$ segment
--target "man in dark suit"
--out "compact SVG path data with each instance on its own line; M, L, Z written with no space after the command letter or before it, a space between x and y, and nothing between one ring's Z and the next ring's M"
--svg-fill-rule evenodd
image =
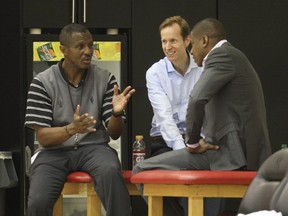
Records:
M191 42L192 46L191 53L198 66L204 66L203 72L191 93L188 106L186 120L186 142L187 148L173 151L150 158L136 165L133 170L134 174L145 170L158 169L164 169L177 170L181 169L192 170L238 170L240 169L257 170L265 159L271 154L271 149L266 120L266 112L264 98L261 84L258 76L248 59L242 52L231 45L226 39L226 34L222 23L215 19L208 18L201 21L195 25L191 32ZM213 215L218 215L216 208ZM205 137L201 137L201 129L203 133ZM165 216L171 214L163 212ZM141 190L141 184L137 187Z
M226 34L222 23L215 19L205 19L196 24L191 32L191 41L192 47L191 52L198 66L204 66L204 71L191 94L187 112L187 134L189 138L186 144L192 144L191 148L187 148L191 152L203 152L210 146L205 143L217 144L219 147L218 151L207 151L206 155L211 169L232 170L247 166L247 170L257 170L264 160L271 154L271 150L266 120L266 112L264 98L261 84L258 76L248 59L242 52L231 45L226 39ZM205 139L200 138L200 133L202 126Z

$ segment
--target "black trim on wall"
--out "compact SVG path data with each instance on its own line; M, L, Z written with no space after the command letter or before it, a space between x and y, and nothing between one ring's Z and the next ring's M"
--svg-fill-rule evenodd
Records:
M5 191L5 215L9 216L11 215L15 216L24 215L24 182L22 181L24 178L23 170L24 172L23 143L23 131L22 100L21 102L22 92L22 60L21 19L21 0L17 0L15 1L9 1L5 2L5 7L1 7L0 11L1 17L1 26L2 30L1 37L1 71L0 75L1 85L1 104L0 113L2 113L1 124L1 134L0 151L8 151L12 152L13 161L18 179L18 183L15 187L4 189L0 189Z

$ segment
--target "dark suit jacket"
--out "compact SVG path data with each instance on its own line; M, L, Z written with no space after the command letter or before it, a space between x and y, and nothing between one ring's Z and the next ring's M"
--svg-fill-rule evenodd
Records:
M188 139L187 143L197 143L201 137L200 134L202 126L206 142L219 145L221 150L215 151L209 150L207 153L211 169L231 170L246 165L249 170L256 170L271 153L271 149L267 127L265 103L261 84L257 74L247 58L242 52L227 42L211 51L207 58L202 75L192 91L190 96L187 113L187 132L186 136Z

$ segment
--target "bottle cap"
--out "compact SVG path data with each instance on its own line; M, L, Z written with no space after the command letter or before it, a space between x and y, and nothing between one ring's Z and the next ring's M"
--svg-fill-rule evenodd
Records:
M136 135L136 138L134 139L139 140L143 140L143 135Z

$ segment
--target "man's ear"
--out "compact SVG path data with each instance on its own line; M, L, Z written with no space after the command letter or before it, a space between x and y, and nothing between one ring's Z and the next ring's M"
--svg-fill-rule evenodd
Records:
M186 37L184 41L187 48L188 47L189 47L191 43L191 40L189 36L187 37Z
M60 45L60 49L63 54L65 54L66 50L66 47L64 45Z
M204 35L202 39L203 41L203 47L206 48L208 46L209 42L209 37L206 35Z

